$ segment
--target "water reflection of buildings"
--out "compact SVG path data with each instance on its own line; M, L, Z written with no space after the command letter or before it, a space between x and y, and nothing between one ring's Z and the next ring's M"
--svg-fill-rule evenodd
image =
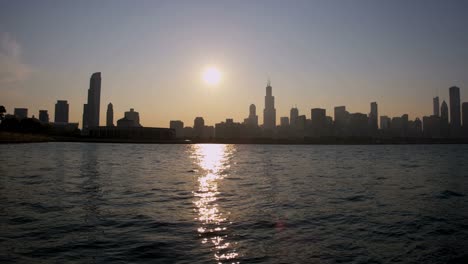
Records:
M234 247L234 243L229 241L228 233L228 221L226 217L227 212L222 212L218 203L218 199L221 194L219 190L219 186L222 182L225 176L224 171L229 168L228 157L233 151L232 146L222 145L193 145L193 157L196 163L200 168L202 172L198 179L198 185L194 193L195 198L194 203L197 209L198 215L197 219L200 223L198 231L204 245L211 242L215 260L219 263L226 261L230 263L235 263L239 255Z

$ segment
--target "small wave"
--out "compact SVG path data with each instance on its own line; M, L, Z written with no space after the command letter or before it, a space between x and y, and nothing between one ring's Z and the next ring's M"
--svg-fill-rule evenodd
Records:
M18 225L25 224L37 221L37 219L29 217L25 217L21 216L22 217L17 217L9 219L9 224L14 225Z
M460 193L448 190L446 190L436 195L437 198L442 199L448 199L454 197L464 197L465 195Z
M357 195L353 196L347 197L342 200L344 200L352 202L357 202L364 201L368 199L369 199L369 197L364 195Z
M406 168L417 168L422 167L418 164L401 164L400 163L401 167Z
M41 171L47 171L45 172L49 171L53 171L55 169L51 167L42 167L38 169Z

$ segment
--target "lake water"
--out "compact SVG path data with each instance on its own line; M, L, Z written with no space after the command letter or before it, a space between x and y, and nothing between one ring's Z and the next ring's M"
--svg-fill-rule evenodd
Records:
M66 143L41 143L37 144L0 145L0 263L468 263L468 145L325 146L299 145L154 145Z

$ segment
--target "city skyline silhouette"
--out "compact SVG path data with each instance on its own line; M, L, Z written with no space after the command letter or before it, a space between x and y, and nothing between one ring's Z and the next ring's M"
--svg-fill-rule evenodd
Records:
M264 1L232 3L219 3L215 1L181 2L146 2L140 5L105 2L64 3L16 1L3 3L0 19L0 56L4 57L0 70L0 87L6 108L27 106L32 114L44 109L52 110L56 99L67 100L70 105L70 120L82 123L82 104L87 101L87 94L82 91L88 87L88 75L93 72L103 71L102 103L113 102L116 115L135 107L140 113L143 126L166 127L170 119L182 120L186 123L193 121L193 116L203 116L209 125L229 117L239 121L245 117L246 106L255 103L258 108L263 100L265 80L270 76L275 89L277 121L295 105L300 109L323 108L330 113L336 105L346 105L351 112L368 113L368 102L378 101L380 112L390 116L400 116L407 113L411 119L420 118L431 110L426 101L435 96L448 100L446 88L454 85L464 89L466 83L468 38L465 33L467 3L463 1L451 1L449 5L436 1L394 1L382 4L363 1L344 3L329 1L296 1L292 4L276 1ZM202 78L203 69L213 65L223 74L218 86L207 85ZM105 109L100 108L100 120L105 120ZM467 93L462 93L461 101L468 101ZM25 14L20 21L14 14Z
M10 131L42 131L48 134L62 134L67 131L75 133L75 137L80 135L86 137L108 139L164 140L187 139L201 140L250 139L292 139L306 142L310 138L317 138L324 142L331 142L325 138L369 138L374 143L379 143L378 139L399 138L396 142L404 142L406 138L418 138L425 139L429 144L432 139L460 139L468 137L468 102L461 102L460 88L456 86L449 87L449 106L444 99L441 104L438 95L432 99L432 112L420 118L410 119L408 113L395 117L388 116L384 113L379 116L378 102L371 102L368 113L351 112L344 106L335 106L333 113L328 112L322 108L311 108L309 118L307 113L303 114L297 107L292 107L288 116L280 116L278 125L273 89L270 79L266 82L263 113L263 124L259 123L255 104L250 104L248 116L239 122L229 117L213 125L206 123L203 116L198 116L194 118L193 126L180 120L170 120L168 129L164 127L157 128L144 126L140 123L140 113L132 108L124 113L122 118L117 117L116 125L113 124L114 117L113 104L109 102L106 114L105 126L100 123L101 87L101 72L94 72L90 78L87 101L83 108L83 122L79 131L79 123L69 122L69 105L67 100L57 100L54 122L49 122L48 110L39 110L39 123L32 127L35 117L24 123L28 117L28 108L14 108L13 116L2 109L2 120L5 124L0 123L3 130Z
M253 122L264 129L271 129L275 128L282 123L282 118L287 117L292 120L291 111L295 108L295 115L299 115L299 110L297 106L291 107L289 116L286 113L277 115L275 107L275 96L273 96L272 85L269 77L266 83L266 94L264 100L264 106L262 118L263 122L259 124L256 112L256 103L250 104L249 113L247 119L241 119L238 121ZM91 75L87 103L84 104L82 115L83 119L80 128L104 126L108 126L114 122L112 121L101 122L100 107L101 102L100 98L101 92L101 72L96 72ZM449 100L444 99L440 100L439 96L432 97L432 112L427 113L420 117L416 117L413 119L420 119L425 116L432 116L430 115L440 116L441 103L450 103L450 122L454 115L455 124L458 128L462 128L462 120L468 117L463 115L463 104L468 102L461 101L460 87L452 86L448 88L449 94ZM62 100L58 99L55 108L55 122L62 123L68 123L69 113L69 108L67 100ZM381 128L381 122L380 117L390 117L384 113L379 116L377 102L370 102L370 110L360 114L365 114L375 128ZM22 118L28 117L28 108L14 107L14 111L9 113ZM104 120L113 120L114 115L112 102L108 102L108 107L111 107L111 116L109 116L109 108L107 110L106 115ZM333 107L334 113L333 121L336 121L336 113L337 109L342 108L346 112L346 105ZM324 109L324 117L328 109L313 107L309 120L313 119L313 110ZM62 104L66 104L66 114L56 107ZM93 108L94 115L88 114L88 109ZM227 112L226 119L233 119ZM46 112L49 110L39 110L39 114L36 117L41 115L41 111ZM92 125L88 125L88 119L92 119ZM253 117L257 117L255 121L251 120L246 120ZM57 114L63 117L57 120ZM21 111L21 114L16 114L17 111ZM140 125L138 116L138 126ZM171 121L175 120L169 117ZM409 115L405 113L402 115Z

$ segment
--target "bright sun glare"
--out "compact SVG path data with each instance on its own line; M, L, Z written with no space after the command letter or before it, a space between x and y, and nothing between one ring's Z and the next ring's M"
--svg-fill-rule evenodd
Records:
M221 78L221 73L217 68L213 67L208 67L210 68L206 68L203 72L203 76L202 76L205 83L209 85L216 85L220 82Z

